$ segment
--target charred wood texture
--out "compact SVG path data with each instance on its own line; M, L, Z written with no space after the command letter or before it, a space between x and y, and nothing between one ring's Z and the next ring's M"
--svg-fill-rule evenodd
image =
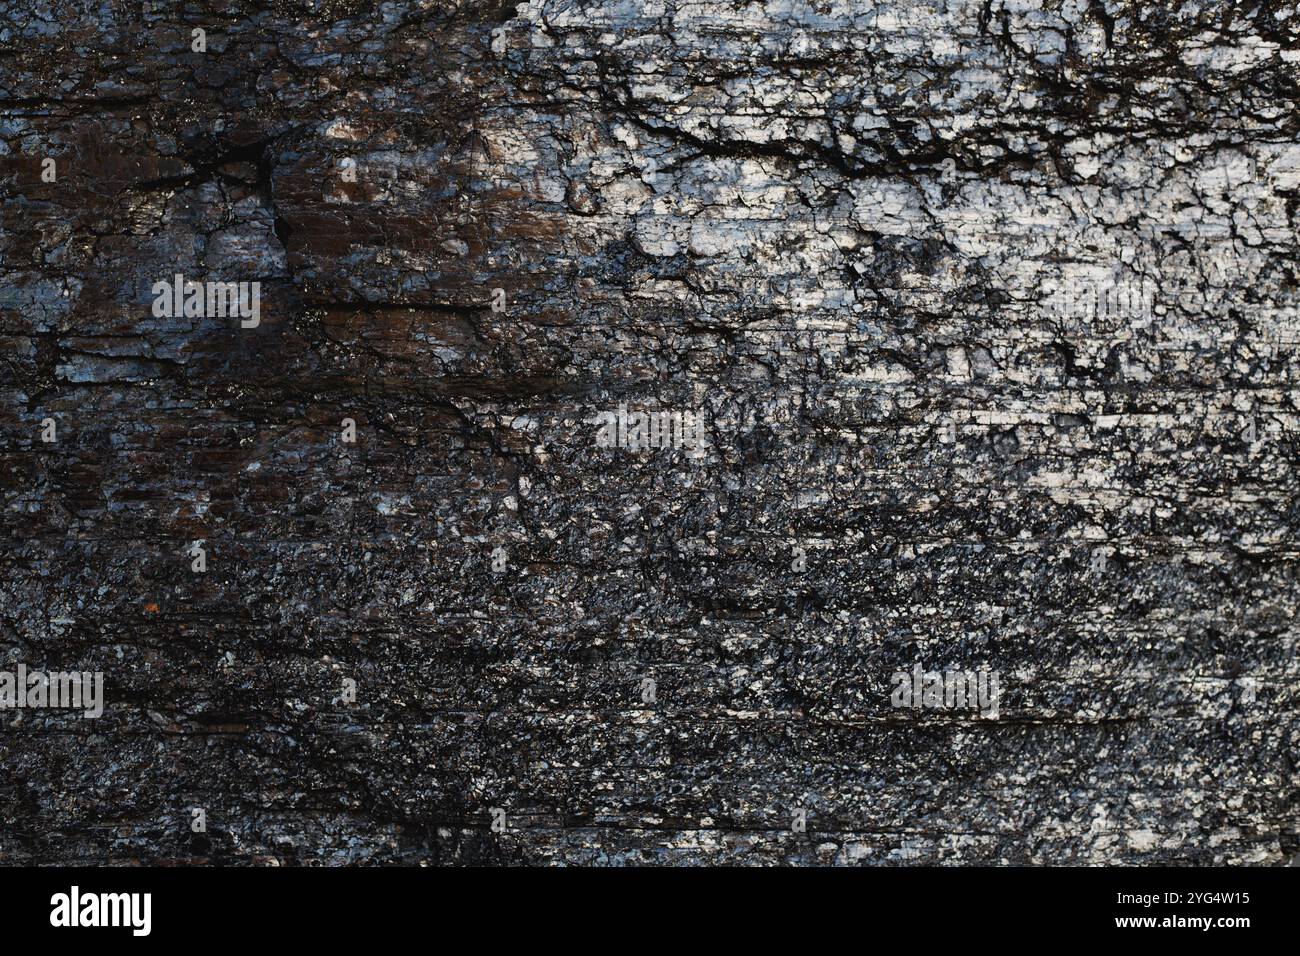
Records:
M1300 18L1294 4L1091 0L441 2L18 2L0 2L0 670L103 672L103 715L30 707L0 710L0 861L8 863L791 863L1285 863L1296 857L1300 791L1297 541ZM897 705L897 679L916 670L996 673L998 709ZM157 282L260 283L258 320L156 308ZM632 448L619 408L697 423L700 446Z

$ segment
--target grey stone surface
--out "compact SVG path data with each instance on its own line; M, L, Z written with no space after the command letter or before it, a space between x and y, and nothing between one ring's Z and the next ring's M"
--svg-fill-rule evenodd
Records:
M97 720L53 709L0 712L0 863L1283 863L1296 857L1300 814L1296 546L1300 18L1293 4L1061 2L495 2L43 3L0 2L0 643L5 668L104 671L107 703ZM1000 713L892 707L893 673L986 667L1000 675ZM261 282L261 322L153 315L151 286L178 273L195 280ZM699 412L705 452L600 447L597 415L619 408ZM208 571L191 572L193 542L205 543Z

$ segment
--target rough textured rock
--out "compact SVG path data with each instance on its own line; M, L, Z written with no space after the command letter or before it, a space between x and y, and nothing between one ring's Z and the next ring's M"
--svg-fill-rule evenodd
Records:
M108 704L98 720L49 709L0 714L0 859L6 862L567 863L1283 863L1297 854L1300 802L1296 547L1300 15L1294 4L1091 0L656 2L66 2L0 2L0 650L8 667L103 670ZM1001 675L1000 715L891 707L892 673L986 666ZM706 453L599 447L596 415L619 406L700 412ZM261 283L261 321L154 316L152 285L174 276ZM194 542L206 548L207 573L190 570Z

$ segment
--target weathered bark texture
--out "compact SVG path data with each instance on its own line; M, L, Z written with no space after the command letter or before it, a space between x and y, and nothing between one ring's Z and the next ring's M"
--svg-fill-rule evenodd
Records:
M55 709L0 712L0 861L18 862L542 863L1287 863L1297 852L1300 780L1297 541L1300 14L1286 2L637 0L150 2L0 2L0 648L4 668L104 671L106 708L98 720ZM891 707L892 675L916 666L997 671L1000 713ZM180 273L190 280L261 281L261 320L154 315L152 285ZM597 415L618 408L700 412L707 452L599 446ZM1098 308L1108 285L1147 297ZM191 571L193 543L205 546L208 572Z

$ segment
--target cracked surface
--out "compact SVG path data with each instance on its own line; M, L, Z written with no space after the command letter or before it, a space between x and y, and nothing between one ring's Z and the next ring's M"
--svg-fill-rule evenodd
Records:
M0 860L6 862L435 863L1285 863L1298 852L1297 411L1300 14L1294 4L1059 2L497 2L21 3L0 3L0 643L5 665L105 671L107 706L96 721L50 710L0 713ZM701 410L710 436L707 455L597 448L592 414L619 406ZM891 673L989 666L1003 678L1000 718L890 708ZM151 284L172 277L261 282L261 324L151 315ZM1143 309L1089 307L1106 283L1141 294ZM209 572L190 573L192 542L207 542ZM58 443L39 441L44 418L57 420ZM339 441L341 419L357 422L357 443ZM340 701L343 678L358 681L357 703Z

